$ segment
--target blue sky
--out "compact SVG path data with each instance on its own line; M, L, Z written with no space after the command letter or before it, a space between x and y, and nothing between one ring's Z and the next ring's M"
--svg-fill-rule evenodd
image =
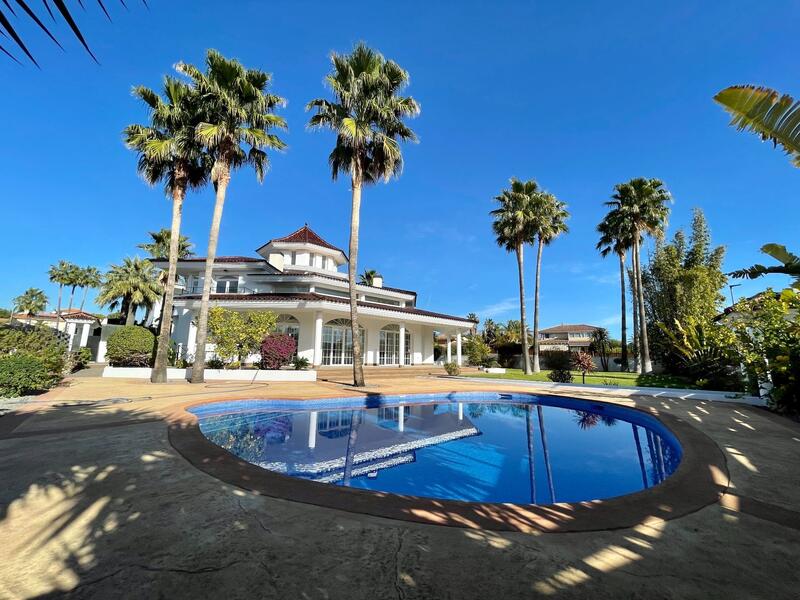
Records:
M346 51L363 39L411 73L410 93L422 103L422 115L411 123L422 141L404 148L406 167L401 179L365 190L361 224L360 267L380 269L388 285L418 290L421 308L502 320L518 317L516 261L495 246L487 213L509 177L533 178L569 205L571 232L545 249L542 282L542 326L574 321L599 324L618 332L618 280L615 260L602 260L595 251L595 228L614 184L636 176L660 177L675 196L669 232L687 225L695 205L705 210L715 243L727 246L726 269L735 269L762 260L757 248L770 241L797 247L800 213L797 193L800 175L781 152L727 126L728 118L711 99L718 90L735 83L759 83L800 96L794 50L800 6L795 2L514 2L407 2L382 9L376 2L243 2L181 1L151 0L149 11L132 1L128 13L112 1L114 24L106 23L94 6L77 16L102 64L94 65L60 25L66 55L37 35L32 45L43 70L0 59L4 236L0 237L0 307L30 286L42 287L54 304L57 290L47 282L47 267L61 258L104 268L135 251L148 232L169 224L170 205L160 189L148 188L135 173L135 158L120 142L124 125L145 120L145 111L128 93L135 83L156 87L177 60L200 63L208 46L274 74L274 92L287 98L288 152L272 155L272 169L261 186L246 169L233 175L223 219L220 254L250 254L266 240L292 231L306 222L330 242L346 248L349 217L348 183L331 181L326 162L333 134L306 131L305 102L326 92L322 84L330 51ZM183 228L204 256L213 199L211 188L188 197ZM736 295L785 284L780 277L742 284ZM533 252L528 253L527 289L533 290Z

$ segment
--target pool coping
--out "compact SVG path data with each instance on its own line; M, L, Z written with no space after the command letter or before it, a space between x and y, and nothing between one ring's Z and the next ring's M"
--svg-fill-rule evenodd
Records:
M635 493L603 500L543 505L504 503L484 503L437 499L341 487L297 478L270 471L246 462L208 440L200 430L196 416L186 409L222 401L216 399L183 403L168 419L168 438L175 450L197 469L228 484L265 496L367 515L417 523L464 528L531 533L558 533L598 531L628 528L655 520L670 520L690 514L719 501L728 489L729 477L725 455L711 438L683 419L651 408L632 407L605 399L592 402L622 406L655 417L675 435L682 447L683 457L677 470L659 485Z

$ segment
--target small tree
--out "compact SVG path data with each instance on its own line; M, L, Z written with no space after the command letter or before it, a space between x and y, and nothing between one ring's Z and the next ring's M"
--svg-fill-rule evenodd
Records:
M216 352L226 363L237 359L240 363L249 355L258 353L262 341L266 335L274 329L276 321L276 315L269 311L264 311L241 313L219 307L213 307L209 310L208 327L211 341L216 345Z
M296 350L296 343L293 337L285 334L271 334L264 338L261 345L261 368L275 370L290 363L292 357Z
M470 364L474 366L484 366L488 361L490 350L488 345L481 336L473 335L468 338L466 351Z
M585 378L587 373L595 371L596 369L593 358L590 354L580 351L572 356L572 369L582 372L582 383L585 383Z
M591 343L588 349L600 358L602 371L609 371L609 353L612 346L610 337L607 329L603 328L597 328L592 334Z

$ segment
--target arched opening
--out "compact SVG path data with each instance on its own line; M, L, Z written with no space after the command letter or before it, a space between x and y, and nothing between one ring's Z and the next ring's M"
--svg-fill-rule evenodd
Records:
M384 365L412 365L412 335L406 328L405 333L404 354L401 364L400 345L400 327L395 324L384 326L380 331L379 350L379 364Z
M353 355L351 321L348 319L335 319L326 323L323 328L322 343L322 365L353 365ZM359 325L359 334L362 350L362 356L364 360L366 359L365 344L366 337L364 328Z

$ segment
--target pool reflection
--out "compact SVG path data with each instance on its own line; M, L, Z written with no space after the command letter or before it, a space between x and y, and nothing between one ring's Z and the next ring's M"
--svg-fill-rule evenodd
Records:
M658 484L677 468L681 453L648 427L596 412L530 403L482 402L444 402L380 406L366 409L342 408L304 411L246 410L228 414L206 414L200 416L201 431L213 442L252 464L277 472L314 481L380 491L460 500L535 503L570 502L615 496L636 491Z

